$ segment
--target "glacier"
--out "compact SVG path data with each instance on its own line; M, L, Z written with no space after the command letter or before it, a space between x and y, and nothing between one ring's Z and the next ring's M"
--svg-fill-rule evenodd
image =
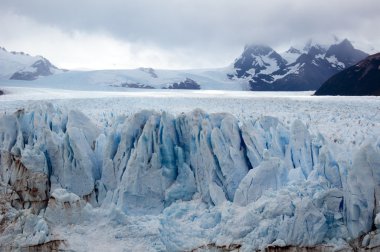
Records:
M241 121L229 113L207 113L201 110L175 115L165 112L145 110L129 115L116 117L103 127L96 124L82 112L47 103L39 103L0 118L0 250L14 250L41 246L46 249L57 248L68 248L76 251L101 250L104 240L115 246L114 251L200 251L209 249L250 251L274 247L298 246L306 248L320 246L333 250L380 249L380 139L369 138L358 147L347 150L342 146L338 146L320 134L311 133L303 121L295 119L290 125L285 125L276 117L262 116ZM82 237L92 239L92 245Z

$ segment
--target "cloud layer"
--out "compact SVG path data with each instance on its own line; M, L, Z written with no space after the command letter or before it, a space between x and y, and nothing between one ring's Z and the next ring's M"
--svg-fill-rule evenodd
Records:
M59 63L67 67L85 64L81 67L101 67L106 65L110 68L119 67L135 67L143 65L157 67L172 67L177 68L222 66L229 63L237 56L244 45L248 43L264 43L283 50L290 45L311 38L316 38L321 41L331 40L334 35L351 39L358 47L365 48L371 47L380 48L380 35L377 31L377 25L380 21L378 13L380 2L376 0L317 1L303 0L273 0L269 1L227 0L169 0L151 1L145 0L133 1L111 0L106 1L92 0L75 1L71 0L59 1L37 0L32 1L14 0L1 0L0 5L0 43L7 47L28 47L18 49L38 51L27 43L33 40L36 48L38 43L43 44L49 41L58 47L67 44L66 63L59 59ZM89 59L87 65L85 58L94 53L94 46L111 54L114 59L95 66ZM53 58L61 58L52 49L37 49L43 53L48 53ZM76 51L77 59L72 58L70 50ZM20 41L20 37L24 37L24 42Z

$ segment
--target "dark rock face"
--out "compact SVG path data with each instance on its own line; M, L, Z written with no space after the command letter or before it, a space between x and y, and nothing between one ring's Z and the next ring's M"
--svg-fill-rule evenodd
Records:
M10 78L10 79L15 80L34 80L38 78L40 76L46 76L51 75L53 74L52 69L57 69L57 67L56 67L50 63L47 59L43 58L34 63L30 66L31 70L21 70L13 74Z
M63 240L51 240L51 241L36 245L27 246L19 248L10 246L1 246L0 244L0 251L19 251L38 252L42 252L61 251L65 251L65 249L63 249L65 245L65 241Z
M318 246L303 247L299 246L286 246L282 247L276 246L268 246L266 249L265 247L265 252L330 252L337 251L331 246L325 246L322 245Z
M273 74L276 75L284 76L283 78L279 78L269 85L268 84L263 87L263 90L268 90L269 87L271 90L290 91L294 91L313 90L318 89L323 82L327 80L329 76L333 75L336 71L327 60L315 56L320 55L326 52L321 48L315 47L311 47L310 51L306 54L302 54L294 63L289 65L285 69L281 69ZM293 73L289 73L293 69L297 69L297 71ZM252 83L250 87L254 87L254 83Z
M286 53L301 54L294 63L289 63L271 48L266 46L249 46L245 48L241 56L235 61L234 66L235 72L227 75L230 79L237 78L243 78L248 80L251 90L256 91L293 91L316 90L329 78L343 69L350 66L369 55L359 50L355 49L349 41L346 39L339 44L331 45L328 49L318 45L306 45L302 54L301 51L291 47Z
M285 67L274 72L270 75L266 76L266 78L261 78L264 76L259 76L251 81L249 82L252 90L265 91L292 91L315 90L335 72L334 68L329 63L327 60L315 57L324 53L323 48L312 47L308 54L303 54L293 63ZM284 76L280 78L275 79L271 76Z
M189 78L186 78L186 80L178 83L174 83L167 88L170 89L185 89L196 90L200 90L200 85L196 82L193 80Z
M148 74L153 78L158 78L158 76L154 70L153 68L146 68L142 67L138 69Z
M325 82L317 91L314 95L348 95L352 96L369 95L380 95L380 53L378 53L368 57L364 60L351 67L335 75Z
M204 245L197 248L191 250L191 252L209 251L222 252L236 251L240 251L241 245L239 244L233 244L221 246L216 245L215 243L211 243L211 244Z
M146 85L137 83L133 83L131 84L126 84L127 87L132 88L138 88L149 89L153 89L155 88L149 85Z
M336 56L337 60L345 64L346 68L355 64L359 61L363 59L369 55L367 54L354 48L350 42L346 39L340 43L336 45L332 45L327 51L326 53L326 57Z
M31 209L33 213L38 213L42 209L46 208L48 199L48 194L50 190L49 183L48 175L42 172L34 172L30 170L23 164L19 158L7 152L2 151L0 154L0 161L1 167L7 167L11 172L11 176L8 183L13 191L14 192L11 197L11 204L14 208L19 209Z
M234 66L236 70L236 77L240 78L253 76L267 69L270 65L267 60L272 60L276 62L279 68L285 67L286 61L276 52L271 48L267 46L257 45L252 45L250 46L246 46L241 56L235 61ZM256 70L252 73L251 69Z
M113 85L114 87L118 87L135 88L150 89L154 89L154 87L149 85L138 83L129 83L125 82L127 83L123 83L119 85Z

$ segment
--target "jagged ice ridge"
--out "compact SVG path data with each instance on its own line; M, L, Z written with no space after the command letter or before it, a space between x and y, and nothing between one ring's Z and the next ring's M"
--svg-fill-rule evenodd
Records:
M348 247L348 241L377 228L379 224L380 174L380 139L368 140L353 152L342 156L342 150L335 149L322 135L311 135L303 122L296 120L289 129L274 117L261 117L250 121L240 122L233 116L226 113L210 114L198 110L175 117L165 112L142 111L129 117L120 117L107 127L100 130L92 121L79 111L67 111L51 104L45 104L0 117L0 205L3 210L0 215L0 248L19 248L65 239L57 227L86 222L96 222L96 218L107 218L117 226L132 227L155 221L147 243L140 244L142 250L163 251L191 250L206 244L227 245L240 244L243 251L263 248L271 244L277 245L312 246L325 243ZM132 223L137 218L140 224Z

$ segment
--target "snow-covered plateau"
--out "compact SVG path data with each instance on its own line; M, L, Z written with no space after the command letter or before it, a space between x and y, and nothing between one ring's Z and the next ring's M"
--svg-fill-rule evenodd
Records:
M3 86L4 95L0 95L0 251L7 251L229 251L311 251L380 251L380 97L311 97L312 92L288 92L186 91L166 90L158 91L138 90L131 92L74 91L43 88Z

